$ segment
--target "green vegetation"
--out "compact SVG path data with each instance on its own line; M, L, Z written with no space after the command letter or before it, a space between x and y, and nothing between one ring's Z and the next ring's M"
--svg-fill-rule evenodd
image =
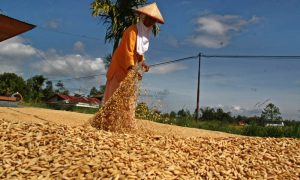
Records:
M69 95L69 90L65 87L63 81L58 81L53 88L53 83L41 75L37 75L25 80L20 76L13 73L4 73L0 75L0 96L10 96L16 92L18 92L23 96L23 101L18 104L22 106L44 108L72 111L83 113L93 114L96 113L99 109L80 107L67 106L64 104L56 104L50 105L45 102L56 93L60 93L62 94ZM89 96L93 96L100 92L104 92L104 86L100 86L98 91L97 88L93 87L90 92Z
M4 73L0 75L0 96L10 96L18 91L22 95L23 99L23 104L29 104L33 106L46 106L40 104L43 104L51 97L55 94L58 93L66 95L69 95L69 91L64 85L63 81L57 81L54 88L52 81L48 80L44 76L40 75L36 75L26 80L19 76L13 73ZM97 87L92 87L88 96L92 96L98 93L103 93L106 86L100 86L98 91Z
M145 103L141 103L137 106L136 115L137 118L146 119L157 122L162 123L194 128L198 128L210 130L219 131L230 133L243 135L248 136L271 137L283 137L300 138L300 121L290 121L286 120L282 122L286 125L282 127L264 127L268 123L278 123L278 119L283 119L278 115L280 115L279 108L272 103L268 104L262 113L261 117L250 117L240 116L232 117L229 112L225 112L220 108L216 110L212 108L201 109L201 116L199 119L195 119L188 110L181 110L176 113L174 112L162 114L158 111L154 110L150 110ZM240 125L241 122L245 125Z
M46 81L46 77L45 79L42 75L37 75L32 77L27 80L25 80L20 76L17 75L13 73L2 73L4 74L0 74L0 95L9 96L13 94L14 93L19 92L22 96L25 103L38 104L43 102L53 95L54 95L55 92L53 88L52 83L51 81Z

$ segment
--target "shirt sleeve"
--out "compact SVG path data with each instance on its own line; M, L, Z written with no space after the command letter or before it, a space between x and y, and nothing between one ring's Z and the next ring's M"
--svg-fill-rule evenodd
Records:
M125 70L127 70L130 66L134 66L134 58L136 42L137 35L135 31L132 28L127 31L126 30L123 36L124 46L124 57L122 65Z

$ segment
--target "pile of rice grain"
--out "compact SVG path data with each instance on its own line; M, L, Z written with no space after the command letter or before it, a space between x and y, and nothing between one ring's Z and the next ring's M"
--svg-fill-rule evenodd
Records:
M288 138L260 138L238 137L216 138L182 138L166 136L154 136L146 134L128 134L107 132L90 127L60 125L51 123L13 123L0 118L0 179L98 179L272 179L295 180L300 178L300 140Z
M120 85L110 98L104 105L95 115L90 121L90 123L94 128L115 132L131 132L137 129L136 121L134 118L134 111L132 112L129 107L135 107L136 96L137 90L138 72L136 68L129 71L126 77L120 84Z

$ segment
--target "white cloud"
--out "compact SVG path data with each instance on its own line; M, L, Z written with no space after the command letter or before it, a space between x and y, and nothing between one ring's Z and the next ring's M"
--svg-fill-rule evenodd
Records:
M24 68L24 64L29 62L33 57L38 57L44 59L40 61L30 65L33 69L39 71L35 73L46 75L57 76L67 76L72 77L77 76L86 76L103 73L105 72L104 64L102 59L98 58L91 58L91 57L72 54L66 55L59 55L55 49L50 49L47 51L42 51L37 49L26 43L27 40L20 37L15 37L0 43L0 73L7 72L11 72L21 74L25 72ZM79 48L83 48L84 46L79 40L75 45Z
M83 76L98 75L106 72L105 71L103 60L99 58L94 58L87 56L73 54L61 55L57 53L57 50L52 48L46 51L43 51L35 48L27 43L29 41L20 37L17 37L4 41L0 43L0 74L6 72L10 72L22 75L29 72L33 75L37 74L41 74L46 77L55 76L50 78L50 80L57 79L61 76L66 76L66 78L73 77L79 77ZM71 92L76 88L84 89L86 93L89 93L90 88L93 86L97 87L101 84L105 84L105 76L95 76L97 77L86 79L82 79L85 81L72 81L64 82L67 88L70 88ZM32 60L39 60L36 62L32 63Z
M239 106L232 106L232 110L237 111L239 111L243 109Z
M0 73L7 72L11 72L18 73L22 71L22 68L24 64L28 60L37 55L37 49L25 43L27 41L26 40L20 37L15 37L8 40L4 41L0 43Z
M181 70L187 69L187 66L181 64L175 63L171 64L168 64L154 67L150 68L150 69L149 73L158 74L165 74Z
M189 41L199 46L210 48L220 48L228 45L229 41L228 37L224 36L225 37L209 36L204 36L200 35L202 36L197 36L193 38L188 40Z
M261 18L254 16L250 20L244 19L240 16L236 15L226 15L210 14L206 14L196 19L196 26L195 33L193 37L188 38L188 42L190 42L196 45L209 48L220 48L228 45L234 35L243 30L247 26L259 22Z
M36 50L32 46L25 44L25 42L26 40L20 37L15 37L8 40L4 41L0 43L0 53L1 57L5 56L6 57L17 59L27 57L29 57L36 54Z
M76 52L84 52L85 48L84 44L80 41L76 41L78 42L74 43L73 48Z
M222 108L225 107L221 104L219 104L215 107L220 108Z
M50 57L57 56L57 50L53 48L49 48L51 49L46 50L48 51L42 52L44 56Z
M87 56L76 55L70 54L72 55L67 55L61 56L57 55L48 57L45 58L48 60L41 61L32 65L33 68L36 69L45 75L56 76L69 76L73 77L86 76L98 74L106 72L105 71L105 69L103 61L101 58L91 58Z
M60 25L61 24L60 20L52 19L47 21L46 22L46 27L48 27L53 29L57 29Z

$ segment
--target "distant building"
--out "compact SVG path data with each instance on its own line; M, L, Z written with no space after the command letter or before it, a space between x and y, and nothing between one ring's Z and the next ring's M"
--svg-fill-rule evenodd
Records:
M240 120L239 123L240 126L244 126L247 125L245 121L244 120Z
M54 96L50 97L47 101L48 104L53 105L59 105L65 107L78 107L95 108L99 108L101 104L101 102L99 99L92 97L92 98L76 96L70 96L62 94L55 94Z
M16 107L18 103L17 99L15 98L17 97L10 97L4 96L0 96L0 107Z
M268 123L264 126L269 127L283 127L284 126L284 122L280 122L282 123Z
M15 93L10 96L0 96L0 108L1 106L4 107L17 107L19 102L22 100L23 100L22 95L19 93L17 92Z

